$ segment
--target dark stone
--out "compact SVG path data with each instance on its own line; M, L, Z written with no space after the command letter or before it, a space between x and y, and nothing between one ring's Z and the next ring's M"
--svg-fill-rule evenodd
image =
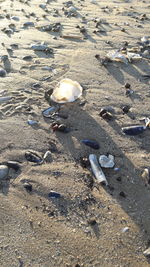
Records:
M6 70L5 70L1 68L0 69L0 77L5 77L7 73Z
M126 198L126 195L122 190L119 194L121 197Z
M126 83L125 86L125 88L131 88L131 85L128 83Z
M28 183L24 183L24 185L23 185L27 192L32 192L32 185Z

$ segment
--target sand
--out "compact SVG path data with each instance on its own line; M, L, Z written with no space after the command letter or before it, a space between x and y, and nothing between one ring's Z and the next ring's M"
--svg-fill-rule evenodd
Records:
M0 1L1 49L0 56L8 55L8 59L0 61L0 67L6 70L6 77L0 77L0 156L2 164L10 160L20 162L21 168L17 171L10 169L8 177L0 181L0 266L5 267L29 266L36 267L52 267L56 266L71 267L113 267L144 267L149 266L149 260L143 254L144 250L149 247L150 223L150 197L149 184L141 176L144 169L150 166L150 156L149 129L137 136L127 136L122 134L121 127L140 124L140 118L150 116L150 89L149 76L143 75L150 75L149 60L149 47L143 49L148 51L144 57L140 41L143 36L149 36L150 5L148 0L142 1L135 0L123 1L73 1L73 8L66 7L65 1ZM69 78L80 83L84 90L82 98L74 103L61 106L62 113L67 115L67 119L61 118L61 122L65 124L72 131L65 133L51 130L51 119L42 117L42 111L50 105L45 98L45 92L55 88L56 84L63 78ZM115 157L115 169L103 169L108 181L109 187L98 185L89 168L83 168L80 163L80 157L87 156L92 153L98 155L110 153ZM101 64L107 53L124 47L128 43L127 49L142 54L142 60L124 63L114 61ZM39 166L27 161L24 154L29 150L34 150L43 157L44 153L49 150L51 154L50 162L45 162ZM100 109L105 107L111 107L113 119L108 121L99 116ZM95 150L83 144L82 139L89 139L96 140L100 146L100 150ZM50 48L45 52L31 50L31 45L44 42ZM55 27L54 31L43 31L43 26L60 22L60 31ZM56 199L47 197L51 190L58 192L63 197ZM125 83L130 83L133 92L132 96L126 96ZM122 114L122 105L131 105L130 113ZM24 187L25 182L32 184L32 192L28 192ZM27 123L28 119L37 120L38 124L32 126ZM75 14L66 13L70 11ZM99 58L94 57L99 54Z

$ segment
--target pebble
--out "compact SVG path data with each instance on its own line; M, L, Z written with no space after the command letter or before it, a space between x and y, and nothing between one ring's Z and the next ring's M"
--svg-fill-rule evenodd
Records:
M21 59L25 60L29 61L27 60L32 60L32 56L25 56Z
M31 192L32 190L32 185L29 183L24 183L23 185L27 192Z
M9 170L7 166L5 165L0 165L0 180L6 178L8 174Z
M48 195L48 197L53 198L60 198L61 196L61 194L54 191L51 191Z
M5 77L7 73L6 70L5 70L2 68L0 68L0 77Z
M13 16L10 18L16 21L19 21L21 19L17 16Z
M26 22L22 25L25 27L34 27L34 23L32 22Z

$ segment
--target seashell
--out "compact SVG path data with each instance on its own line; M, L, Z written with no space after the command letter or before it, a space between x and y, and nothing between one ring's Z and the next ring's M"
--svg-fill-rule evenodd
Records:
M59 110L59 105L55 106L53 106L46 109L42 112L42 115L47 118L51 117L51 115Z
M82 143L94 149L99 149L100 147L98 143L98 142L87 139L83 139L85 140L82 140Z
M21 167L21 166L18 162L14 161L8 161L6 164L8 167L14 169L16 171L18 171Z
M36 152L28 151L26 152L25 153L25 157L28 161L40 164L43 163L43 160Z
M134 135L137 135L142 133L146 130L147 126L132 126L130 127L126 127L122 128L123 133L125 133L127 135L132 135L130 136Z
M114 161L114 156L113 155L109 155L108 157L104 155L101 155L99 158L99 162L101 166L101 167L108 168L113 168L115 164Z
M82 90L83 90L79 83L70 79L64 79L60 81L54 90L51 96L51 98L54 102L61 103L73 102L77 99L82 95Z
M98 162L97 158L95 154L90 154L89 156L89 160L91 165L92 171L94 174L99 183L105 183L103 184L108 185L108 183L104 174Z

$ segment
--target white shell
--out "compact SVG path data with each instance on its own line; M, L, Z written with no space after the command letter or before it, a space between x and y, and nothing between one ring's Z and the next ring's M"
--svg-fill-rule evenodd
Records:
M114 156L113 155L109 155L108 157L104 155L101 155L99 158L99 162L101 166L101 167L108 168L113 168L115 164L114 161Z
M70 79L64 79L60 81L54 90L51 96L51 98L54 102L61 103L73 102L82 95L82 90L83 90L79 83Z

